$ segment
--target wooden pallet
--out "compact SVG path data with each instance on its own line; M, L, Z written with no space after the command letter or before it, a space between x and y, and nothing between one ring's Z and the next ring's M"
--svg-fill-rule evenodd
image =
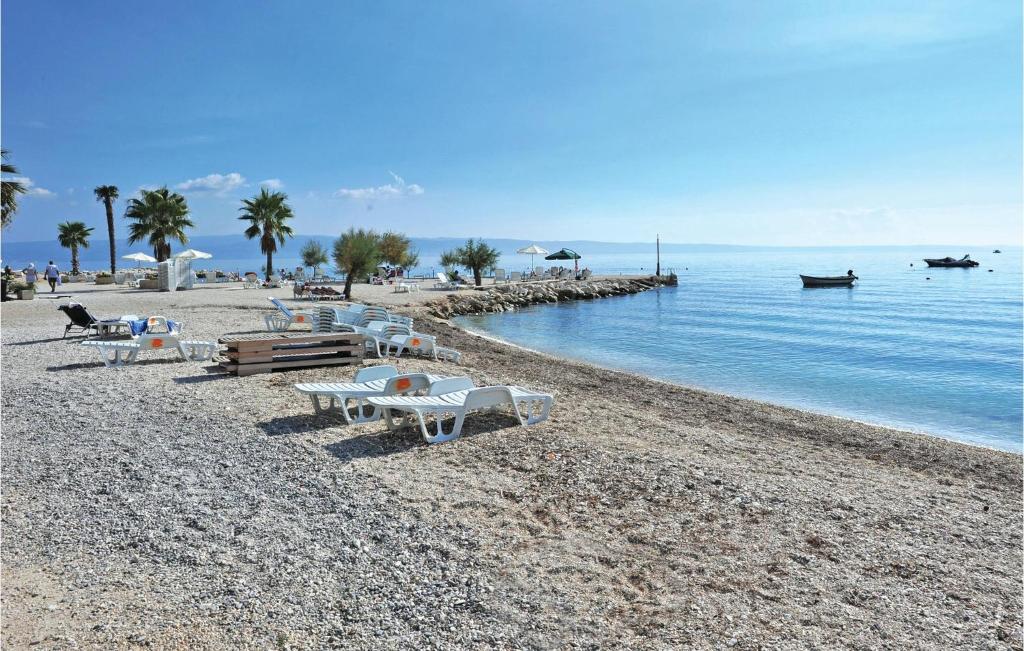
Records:
M365 349L362 335L350 333L335 333L313 334L297 332L289 333L282 332L235 335L225 335L218 342L227 346L227 351L216 359L222 369L241 376L300 368L331 365L349 365L361 363Z

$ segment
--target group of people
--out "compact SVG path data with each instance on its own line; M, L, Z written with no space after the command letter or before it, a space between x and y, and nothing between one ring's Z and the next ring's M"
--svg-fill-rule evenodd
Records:
M370 279L370 284L379 285L388 284L400 278L404 278L405 270L401 267L393 267L386 265L379 266L376 272Z
M49 284L52 293L56 292L56 287L61 284L61 279L60 270L51 259L41 274L36 268L34 263L30 263L26 268L21 271L25 283L34 290L35 286L39 280L40 276ZM2 301L10 300L8 297L8 288L9 282L15 278L15 274L9 264L4 269L2 275Z

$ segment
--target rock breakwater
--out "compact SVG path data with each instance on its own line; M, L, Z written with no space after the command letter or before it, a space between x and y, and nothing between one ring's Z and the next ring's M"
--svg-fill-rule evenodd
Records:
M454 316L511 311L529 305L611 297L637 293L665 286L673 286L677 283L674 276L650 276L642 278L616 279L604 279L580 281L571 280L497 285L481 290L452 294L432 304L429 311L435 316L446 319Z

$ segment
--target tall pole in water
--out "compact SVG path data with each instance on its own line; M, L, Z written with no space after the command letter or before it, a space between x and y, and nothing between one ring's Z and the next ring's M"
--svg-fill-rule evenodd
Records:
M656 276L660 276L660 233L656 237Z

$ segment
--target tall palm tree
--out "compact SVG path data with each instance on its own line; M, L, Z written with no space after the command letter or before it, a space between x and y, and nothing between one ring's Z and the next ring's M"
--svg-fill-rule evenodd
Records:
M116 252L114 218L113 203L119 198L119 190L117 186L109 185L102 185L95 188L94 191L97 201L102 201L105 207L106 213L108 231L110 255L110 266L111 274L116 273Z
M94 229L86 226L85 222L77 221L68 221L63 223L58 224L58 240L61 246L71 250L71 258L72 274L77 275L79 272L79 263L78 252L79 248L88 248L89 244L88 239Z
M291 208L286 204L287 196L284 192L269 192L266 188L262 188L259 194L250 199L244 199L240 209L244 214L239 219L250 223L244 234L249 239L260 237L260 249L266 256L266 278L268 281L273 273L273 255L277 250L277 243L283 245L287 237L293 237L293 230L286 222L294 217Z
M170 240L176 240L182 244L188 244L188 238L184 230L195 226L188 217L189 211L185 197L164 187L156 190L140 190L140 197L130 199L125 212L125 218L135 221L129 225L129 236L128 240L130 244L145 239L152 247L158 262L166 260L170 257L171 248Z
M0 157L4 162L0 163L0 223L6 228L11 222L18 207L17 199L19 194L23 194L28 190L22 182L9 178L12 175L17 175L18 171L13 164L6 162L10 155L8 150L0 148Z
M381 259L380 236L372 230L351 228L334 242L333 255L336 269L346 272L346 279L344 289L344 296L346 300L351 300L351 290L353 281L355 277L366 275L374 270Z

